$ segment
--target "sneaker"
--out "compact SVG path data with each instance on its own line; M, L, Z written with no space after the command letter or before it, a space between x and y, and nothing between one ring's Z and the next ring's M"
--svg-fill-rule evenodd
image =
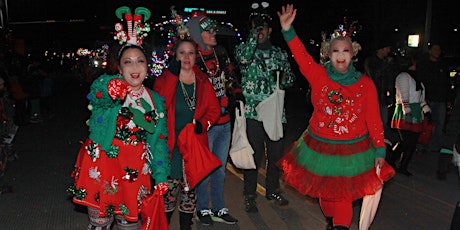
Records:
M281 206L285 206L289 204L289 201L279 194L277 193L273 193L271 194L266 196L267 200L272 201L278 205Z
M198 212L197 211L197 215L196 219L200 221L202 225L207 226L212 225L214 221L213 222L212 215L213 217L213 213L212 211L208 209L205 209Z
M239 221L233 217L229 214L228 213L228 209L226 208L222 208L222 209L213 213L212 220L214 221L223 223L228 224L234 224Z
M258 211L257 205L255 199L256 198L245 198L245 211L249 213L257 213Z

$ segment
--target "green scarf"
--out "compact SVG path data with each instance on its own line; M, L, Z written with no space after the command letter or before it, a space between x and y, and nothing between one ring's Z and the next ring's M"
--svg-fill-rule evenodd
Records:
M346 73L340 73L335 70L330 61L326 63L325 64L325 65L328 77L335 82L340 84L343 85L348 86L353 84L360 80L362 76L362 74L358 71L355 68L352 64L349 65L348 70Z

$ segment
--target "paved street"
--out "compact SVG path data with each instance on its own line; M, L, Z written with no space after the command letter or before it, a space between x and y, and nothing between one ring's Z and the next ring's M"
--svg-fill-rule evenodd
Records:
M87 127L85 123L88 118L86 95L86 88L81 86L71 76L60 76L56 82L57 89L55 94L56 116L39 124L31 124L20 127L13 143L18 158L8 164L8 168L4 176L0 178L0 186L11 186L15 190L11 193L0 194L0 230L18 230L29 229L47 230L52 229L79 230L86 229L87 217L84 209L73 204L66 193L66 189L72 182L70 175L80 143L87 135ZM416 153L409 169L415 176L409 177L399 174L385 185L380 206L371 229L380 230L396 229L445 230L449 229L457 201L460 201L460 184L453 165L445 181L438 181L435 176L437 162L436 153ZM288 186L284 186L284 196L291 201L289 206L281 208L267 201L264 197L263 179L264 171L260 169L260 181L258 202L259 214L245 213L242 193L243 185L241 172L228 164L225 190L225 200L231 214L240 220L237 225L228 225L217 223L213 226L204 227L197 220L193 226L194 229L242 229L246 230L265 229L299 229L314 230L326 228L326 223L316 199L302 196ZM306 127L307 112L304 95L296 91L287 91L286 96L286 106L289 122L286 134L287 143L294 141ZM354 206L354 215L351 229L358 230L360 201L355 201ZM170 229L179 229L177 211L173 217Z

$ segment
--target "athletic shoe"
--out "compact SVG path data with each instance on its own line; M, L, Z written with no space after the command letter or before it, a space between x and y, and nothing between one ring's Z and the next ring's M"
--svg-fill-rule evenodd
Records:
M197 215L196 219L200 221L202 225L207 226L212 225L214 221L213 222L212 215L213 217L213 213L212 211L208 209L205 209L198 212L197 211Z
M217 211L215 211L212 217L213 222L214 221L223 223L228 224L234 224L239 221L233 217L229 214L228 213L228 209L226 208L222 208L221 210Z

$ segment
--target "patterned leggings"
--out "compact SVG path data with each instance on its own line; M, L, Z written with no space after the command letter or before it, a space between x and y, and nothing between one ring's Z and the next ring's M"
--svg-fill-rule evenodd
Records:
M184 189L190 187L185 183L183 179L169 179L168 182L170 185L168 191L164 196L165 208L165 212L173 212L177 205L177 200L180 199L179 208L178 206L180 212L189 213L194 213L196 208L196 198L195 189L187 191Z
M90 222L87 229L90 230L110 230L112 224L114 220L114 216L108 217L100 217L99 214L99 210L97 209L92 208L88 207L88 213ZM141 223L140 221L136 222L127 222L121 215L117 215L115 216L117 228L119 230L136 230L140 228Z

